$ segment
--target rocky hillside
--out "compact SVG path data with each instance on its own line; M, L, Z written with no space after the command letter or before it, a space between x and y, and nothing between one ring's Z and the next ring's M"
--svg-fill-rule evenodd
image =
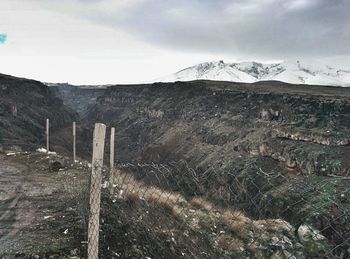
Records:
M175 159L186 159L197 166L204 167L218 163L222 166L228 166L236 156L248 157L252 156L269 157L279 160L288 160L288 164L295 164L294 168L306 173L318 173L322 170L326 173L344 174L349 164L334 162L337 166L324 165L316 159L331 161L336 156L331 156L331 151L339 150L338 159L348 150L350 139L349 131L350 121L350 89L344 88L315 86L309 87L291 85L278 82L266 82L247 84L201 81L196 82L160 83L149 85L116 86L109 88L83 120L88 123L102 121L117 127L119 156L120 160L136 160L161 161ZM295 148L285 149L293 145L302 146L304 150L315 151L302 154L295 154ZM299 160L299 155L308 162Z
M37 81L13 77L0 74L0 148L9 148L14 149L22 148L29 149L44 145L45 123L46 118L50 119L51 126L52 130L57 131L69 125L73 120L77 119L77 114L71 109L64 105L61 99L57 98L47 86Z
M350 172L350 88L292 85L279 82L263 82L251 84L205 81L161 83L146 85L113 86L106 91L105 95L99 98L98 102L83 120L83 136L90 135L92 122L100 121L116 127L117 153L118 160L122 162L169 163L176 161L186 161L189 167L194 168L196 174L180 169L169 175L169 182L182 182L181 189L188 196L204 196L215 204L222 203L238 207L253 218L283 218L297 228L302 224L309 224L323 233L339 254L344 253L349 245L342 239L350 236L346 211L349 207L350 195L348 188ZM179 185L167 186L171 191L179 191ZM85 154L89 154L89 148L85 145Z
M107 87L108 86L78 86L67 84L47 84L55 95L62 100L64 104L78 113L83 118L88 109L96 103L97 98L103 95Z
M292 239L293 247L307 258L319 258L336 255L340 258L348 258L350 245L349 213L350 207L350 88L318 86L292 85L275 81L268 81L251 84L208 81L161 83L142 85L118 85L103 89L86 90L69 86L59 86L54 91L38 82L3 76L1 80L1 143L18 138L17 146L24 140L28 143L37 143L43 140L44 118L51 116L58 119L52 123L58 129L52 137L55 151L66 152L71 149L71 121L78 118L58 98L65 98L64 103L79 112L81 117L78 126L78 156L90 159L93 122L100 122L116 127L116 151L119 167L133 165L137 166L122 169L129 175L133 174L140 186L150 186L162 193L166 192L178 194L189 202L198 196L211 204L219 211L234 210L242 211L246 217L254 221L273 219L285 221L294 228L288 235ZM107 204L108 222L111 226L106 247L116 247L120 231L130 234L130 225L136 228L135 241L140 235L138 228L150 227L131 223L125 227L124 211L117 208L119 200L116 196L117 205ZM147 207L143 202L151 197L135 196L133 185L130 197L123 197ZM263 243L255 244L265 251L272 251L268 246L270 236L264 236ZM287 241L281 236L271 236L283 251ZM312 237L305 238L300 233L306 228L317 234L317 240ZM208 230L214 243L221 231ZM133 257L139 253L129 239ZM141 218L133 209L125 215ZM139 244L150 250L155 243ZM193 213L193 208L185 206L180 209ZM251 247L248 238L244 237L244 246ZM247 236L254 237L254 230L248 229ZM156 232L153 240L163 240ZM152 166L147 173L143 164ZM204 218L205 222L212 222L212 218ZM155 223L151 220L141 224ZM163 213L156 216L164 219ZM118 217L122 218L120 226ZM208 236L200 232L200 236Z

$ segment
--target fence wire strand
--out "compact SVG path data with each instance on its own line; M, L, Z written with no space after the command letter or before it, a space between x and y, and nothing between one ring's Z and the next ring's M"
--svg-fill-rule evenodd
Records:
M348 191L349 181L345 179L326 178L312 182L307 175L293 182L287 175L268 173L253 163L248 174L240 175L246 172L227 172L221 168L209 167L201 173L184 161L160 164L133 162L120 163L116 165L113 182L114 196L110 195L107 187L108 171L104 170L102 181L102 194L100 224L99 258L238 258L242 257L255 258L348 258L350 245L349 207L333 197L328 197L328 191L334 187L334 181L340 186L344 186L343 192ZM286 193L291 191L292 200L286 202L281 200ZM315 201L316 196L324 198L321 203ZM224 180L218 178L225 176Z

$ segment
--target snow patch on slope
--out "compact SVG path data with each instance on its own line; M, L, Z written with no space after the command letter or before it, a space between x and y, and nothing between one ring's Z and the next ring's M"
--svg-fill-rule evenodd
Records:
M244 82L249 83L265 80L276 80L296 84L312 84L325 85L350 86L350 69L335 68L321 62L289 61L265 64L266 63L253 62L226 63L221 61L203 63L190 67L168 76L153 81L158 82L163 82L186 81L197 80L202 79L224 81Z

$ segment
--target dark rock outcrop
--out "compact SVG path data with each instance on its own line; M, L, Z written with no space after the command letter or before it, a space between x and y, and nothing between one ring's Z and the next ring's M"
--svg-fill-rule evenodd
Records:
M50 118L50 127L53 132L58 131L68 125L79 116L74 111L63 105L62 100L56 97L47 86L37 81L13 77L0 74L0 145L4 149L11 148L11 150L21 148L30 149L45 145L45 122L46 118Z
M72 109L77 112L80 116L84 116L89 108L95 105L98 97L102 96L107 89L104 87L99 88L87 86L77 86L66 84L49 84L50 89L57 97L61 99L66 106Z
M185 159L193 166L203 168L215 165L221 168L232 168L232 163L237 160L253 159L259 156L270 157L278 161L286 162L286 167L302 169L302 173L318 173L317 169L303 169L303 167L311 167L303 162L313 160L324 174L328 173L343 175L348 168L350 162L343 157L349 148L350 130L350 88L345 88L314 86L299 86L269 82L257 84L243 84L220 82L196 81L195 82L143 85L117 86L110 87L87 114L82 123L88 128L97 120L117 128L118 159L124 161L137 160L157 162ZM321 159L337 165L323 168ZM263 144L269 147L263 154L259 149Z

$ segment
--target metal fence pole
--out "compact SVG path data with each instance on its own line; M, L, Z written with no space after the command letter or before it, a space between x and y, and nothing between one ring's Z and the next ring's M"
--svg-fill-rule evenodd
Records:
M115 148L114 150L115 136L115 128L113 127L111 128L110 143L110 170L109 187L110 195L113 196L114 192L113 183L114 185L114 154Z
M90 189L90 208L88 234L88 259L98 259L99 232L99 221L100 211L101 189L102 173L103 161L104 147L106 127L105 125L100 123L96 123L95 126L93 140L93 146L92 167Z

